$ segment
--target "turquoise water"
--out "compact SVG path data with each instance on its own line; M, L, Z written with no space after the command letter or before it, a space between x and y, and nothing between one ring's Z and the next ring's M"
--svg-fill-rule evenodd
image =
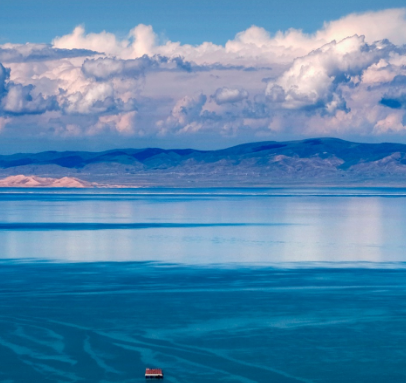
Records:
M133 193L129 191L64 192L29 190L25 193L7 189L0 194L0 383L61 382L141 382L146 367L163 367L166 382L362 382L404 382L406 378L406 235L406 191L401 189L309 189L304 191L288 189L263 190L254 190L160 191L152 194L144 190Z

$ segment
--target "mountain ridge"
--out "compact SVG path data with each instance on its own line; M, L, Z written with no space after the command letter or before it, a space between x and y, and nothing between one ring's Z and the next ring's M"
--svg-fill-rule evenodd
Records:
M0 155L0 176L24 174L46 177L78 177L87 182L133 186L245 186L252 184L256 186L265 186L296 183L303 184L319 183L334 184L350 183L393 184L406 184L406 144L392 143L357 143L334 138L310 138L312 139L289 141L264 141L242 144L217 150L142 148L113 149L99 152L73 151L49 151L37 153L18 153L10 155Z

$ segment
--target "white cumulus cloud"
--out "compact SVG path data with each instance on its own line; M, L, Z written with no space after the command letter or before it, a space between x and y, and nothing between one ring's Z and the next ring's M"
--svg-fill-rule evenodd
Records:
M248 92L244 89L232 88L224 87L222 88L218 88L215 93L214 92L213 98L218 105L224 104L227 103L236 103L248 98Z
M56 37L51 44L0 44L0 131L11 135L17 125L21 134L47 134L56 136L122 135L125 144L130 137L157 139L192 137L197 134L213 138L221 135L237 137L241 140L277 138L279 134L299 137L313 135L359 136L374 135L405 135L406 112L406 8L346 15L338 20L325 22L321 29L311 34L295 29L271 33L262 27L254 25L238 33L222 46L208 41L195 45L160 39L150 25L138 24L123 38L107 31L96 33L86 31L84 26L77 26L67 35Z
M244 31L237 33L234 39L230 40L223 46L207 42L194 46L177 42L168 41L160 43L152 27L141 24L132 29L128 34L127 38L120 40L113 34L104 31L100 33L86 33L83 26L76 27L71 34L53 39L54 48L65 49L86 49L125 59L141 57L145 54L150 55L161 55L169 57L181 57L199 63L243 63L288 62L295 58L306 54L334 40L339 41L354 35L364 35L367 43L372 43L379 40L387 39L397 45L406 44L406 9L401 8L356 14L351 14L335 21L326 22L322 29L312 34L308 34L296 29L290 29L284 32L280 31L273 35L261 27L253 26Z
M388 56L388 52L393 49L392 45L384 42L371 45L366 44L364 36L355 35L338 42L333 41L303 57L297 58L289 69L282 74L275 82L270 82L267 87L266 94L272 102L279 103L285 108L292 109L311 107L322 108L330 112L340 109L345 109L345 101L341 95L340 84L347 84L357 82L359 77L363 75L364 70L380 62L383 57Z

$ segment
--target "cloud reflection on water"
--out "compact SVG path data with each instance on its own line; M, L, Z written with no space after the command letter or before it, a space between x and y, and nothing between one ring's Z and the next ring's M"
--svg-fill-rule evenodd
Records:
M406 226L406 198L383 196L308 196L199 195L177 196L169 195L105 196L94 195L89 197L67 195L27 196L22 194L12 199L0 197L0 240L2 244L1 258L26 258L53 259L61 261L156 261L193 264L224 263L333 262L402 262L406 260L406 239L403 234Z

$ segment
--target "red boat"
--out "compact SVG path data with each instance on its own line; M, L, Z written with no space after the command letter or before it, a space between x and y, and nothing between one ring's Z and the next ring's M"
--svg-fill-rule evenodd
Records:
M163 379L163 373L162 369L154 369L146 368L145 377L147 379Z

